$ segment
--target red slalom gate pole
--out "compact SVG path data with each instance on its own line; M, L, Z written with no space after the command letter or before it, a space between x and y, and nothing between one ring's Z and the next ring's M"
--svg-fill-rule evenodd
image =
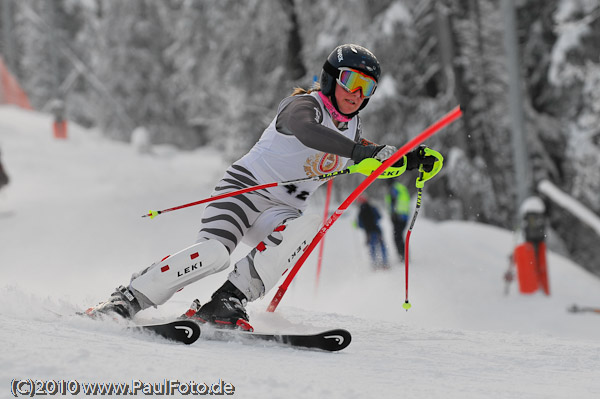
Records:
M411 150L419 145L440 130L459 118L463 114L459 105L451 111L407 143L383 163L360 184L346 199L326 222L306 248L274 296L267 309L268 312L274 312L292 281L305 261L319 242L329 229L357 197L382 173L398 161Z
M316 288L318 287L320 276L324 247L324 238L321 242L319 250L317 269L315 287ZM329 215L329 206L332 188L333 180L329 180L327 187L326 201L325 204L324 217L323 219L325 223Z

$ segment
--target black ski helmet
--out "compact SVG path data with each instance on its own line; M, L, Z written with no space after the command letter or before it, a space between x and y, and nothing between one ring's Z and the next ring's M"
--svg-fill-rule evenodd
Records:
M378 82L380 77L381 71L379 62L373 53L367 49L361 46L353 44L344 44L335 48L330 54L324 64L320 80L321 91L325 95L330 97L335 107L339 111L334 95L336 82L339 75L339 68L344 67L351 68L360 71L373 78ZM364 100L359 110L365 107L369 99Z

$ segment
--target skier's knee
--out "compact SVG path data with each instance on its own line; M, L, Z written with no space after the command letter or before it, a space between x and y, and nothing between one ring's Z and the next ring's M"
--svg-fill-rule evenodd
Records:
M318 215L307 215L290 221L278 227L245 258L236 264L236 270L230 274L229 279L243 292L247 295L249 300L253 300L271 290L286 271L294 265L317 232L322 220ZM256 275L262 284L261 291L257 296L257 284Z

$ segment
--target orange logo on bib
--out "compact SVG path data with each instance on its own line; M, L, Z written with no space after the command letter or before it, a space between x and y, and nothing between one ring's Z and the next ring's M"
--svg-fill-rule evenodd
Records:
M320 153L308 158L306 164L304 165L304 169L307 176L316 176L333 172L340 169L340 160L339 156L332 154L324 153Z

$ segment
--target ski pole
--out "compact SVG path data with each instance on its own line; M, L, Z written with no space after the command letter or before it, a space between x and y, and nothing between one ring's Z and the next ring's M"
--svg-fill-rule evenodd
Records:
M150 217L151 219L163 213L181 209L221 199L236 196L244 193L256 191L272 187L283 186L300 182L315 181L336 177L338 175L354 173L358 171L347 167L346 169L321 175L315 176L280 182L267 183L259 185L247 187L246 188L210 197L204 199L159 211L150 210L148 214L142 215L142 217Z
M200 200L170 208L158 211L149 210L149 213L141 216L144 217L149 217L152 219L160 214L185 208L225 198L272 187L283 186L296 183L312 181L316 181L333 178L340 175L346 174L359 173L369 175L376 167L380 165L379 161L372 158L367 158L359 163L351 166L345 169L321 175L313 176L286 181L269 183L248 187L234 191L210 197ZM385 174L382 178L394 177L402 173L404 167L389 167Z
M189 207L225 198L239 195L245 193L282 185L298 182L298 180L291 180L293 181L281 182L276 182L253 186L238 190L206 198L193 202L158 211L149 210L149 213L141 216L143 217L149 217L152 219L157 216L164 213L186 208ZM308 179L302 179L299 181L305 181ZM339 171L344 173L345 171Z
M568 307L568 311L572 313L578 313L587 312L596 313L600 314L600 308L596 307L576 306L578 305L574 304L569 308Z
M306 248L294 266L289 272L286 278L271 301L267 309L268 312L274 312L295 276L315 247L326 233L329 229L350 205L365 189L389 167L393 165L414 148L443 128L459 118L462 114L462 111L459 105L436 122L427 128L403 146L369 175L346 199L331 216ZM427 179L432 177L425 176Z
M414 213L406 236L405 253L404 255L405 259L405 301L402 306L407 312L411 307L408 297L409 265L409 249L410 237L421 207L424 184L427 181L437 174L441 169L443 165L443 158L439 152L426 148L424 150L424 155L434 156L437 160L434 165L434 167L431 171L427 172L423 169L423 165L420 165L419 170L419 176L416 182L417 192L417 199Z

